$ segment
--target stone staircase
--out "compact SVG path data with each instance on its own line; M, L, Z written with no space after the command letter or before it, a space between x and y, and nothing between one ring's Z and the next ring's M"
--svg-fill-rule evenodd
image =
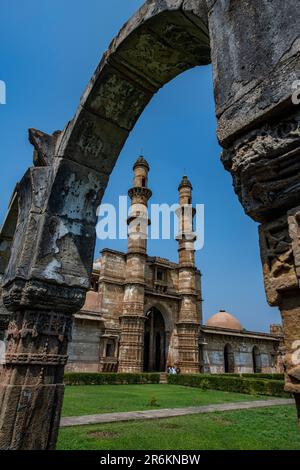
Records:
M161 373L160 374L160 382L158 383L162 384L166 384L168 383L167 378L167 373L163 372Z

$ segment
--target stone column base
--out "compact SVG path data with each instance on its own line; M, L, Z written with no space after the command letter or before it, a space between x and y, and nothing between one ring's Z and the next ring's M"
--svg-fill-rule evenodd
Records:
M43 450L54 450L56 445L57 435L57 431L59 427L60 415L64 394L64 386L61 384L39 384L35 385L0 385L0 403L1 409L0 432L0 450L30 450L34 449ZM12 410L11 403L16 405Z
M13 313L8 327L5 363L1 372L0 383L0 450L50 450L55 449L59 426L60 416L64 393L63 379L64 375L64 367L67 361L67 346L71 335L72 321L71 315L67 315L56 312L26 310Z

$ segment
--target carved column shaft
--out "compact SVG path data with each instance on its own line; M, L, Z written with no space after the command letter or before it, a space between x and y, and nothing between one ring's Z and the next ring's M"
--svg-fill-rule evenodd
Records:
M121 335L119 353L119 372L143 372L144 340L144 327L145 319L144 312L145 278L145 271L147 252L147 232L149 222L147 212L147 205L152 193L148 186L148 178L149 166L147 162L143 157L139 157L135 163L133 168L134 172L133 186L128 193L131 200L130 214L128 220L129 231L128 240L128 250L126 262L126 283L124 291L123 308L122 315L120 316L121 328Z
M0 381L0 449L54 449L57 439L64 388L63 383L64 368L67 361L67 348L71 333L72 315L82 307L89 284L95 238L96 209L104 189L107 178L90 169L63 158L53 158L53 148L58 135L50 136L31 130L31 141L35 147L35 162L38 166L30 168L17 186L17 192L19 212L9 261L3 280L3 304L11 313L8 335L7 353Z
M1 408L0 423L0 449L54 449L56 442L64 391L63 381L64 367L67 361L67 347L71 332L72 316L51 312L39 312L32 310L25 310L13 313L8 329L6 363L1 377L0 392L0 404ZM10 406L14 402L14 407Z
M196 291L196 278L195 257L194 242L196 238L193 229L193 218L196 212L192 207L192 186L186 176L184 176L179 187L179 208L177 212L179 219L178 249L179 257L179 282L178 289L181 296L181 300L179 314L179 320L177 324L178 348L178 366L183 373L195 373L199 372L199 355L198 340L200 324L197 301L198 295Z
M299 408L300 380L300 291L299 287L300 279L300 209L298 205L300 196L300 115L298 111L273 120L257 129L249 132L238 139L233 146L223 152L223 162L233 175L234 187L248 215L261 223L259 229L260 249L263 268L265 288L268 302L271 306L278 306L281 311L284 333L284 355L283 359L286 378L286 391L296 394L296 403Z
M143 359L144 337L144 319L142 316L130 315L123 315L120 317L121 323L121 330L122 332L120 341L119 368L118 367L119 372L138 373L143 371Z

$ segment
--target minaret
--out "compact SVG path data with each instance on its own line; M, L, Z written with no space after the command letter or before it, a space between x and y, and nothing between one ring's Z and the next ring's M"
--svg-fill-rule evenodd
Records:
M143 157L139 157L135 163L133 169L134 173L133 186L128 193L131 200L131 204L128 222L129 229L128 238L128 249L126 263L126 282L124 290L123 311L120 317L121 327L121 333L119 355L119 372L143 372L144 334L144 324L145 320L144 309L145 271L147 252L147 238L148 226L150 223L147 212L148 201L153 193L148 188L148 178L149 166L147 162Z
M192 185L186 176L184 176L178 188L179 194L179 206L177 213L179 220L179 233L177 238L179 246L178 250L179 256L179 293L181 296L181 300L178 323L177 324L178 346L178 365L183 373L195 373L199 372L199 336L201 316L198 306L198 294L196 290L196 278L195 255L194 243L196 239L196 235L193 231L193 219L196 212L192 205Z

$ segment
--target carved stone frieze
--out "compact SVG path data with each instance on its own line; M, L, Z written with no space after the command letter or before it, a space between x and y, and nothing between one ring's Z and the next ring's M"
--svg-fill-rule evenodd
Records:
M12 337L16 339L18 338L25 339L29 334L31 338L36 338L41 335L45 335L50 337L55 336L61 343L65 340L71 340L72 324L72 315L66 315L54 312L28 310L22 315L16 312L9 324L7 334L8 341Z
M222 160L225 168L231 172L233 178L234 188L247 214L256 220L262 222L285 210L298 205L300 194L300 113L298 112L293 115L274 121L269 121L260 127L238 138L231 147L223 151Z
M300 280L300 206L288 211L288 219L289 233L291 241L293 253L295 269L297 276L298 280Z
M272 305L280 305L280 295L288 291L299 288L300 278L300 206L288 211L287 215L282 216L272 221L261 225L259 229L261 256L263 267L265 285L268 302Z
M80 309L84 303L86 291L85 289L64 286L33 280L26 281L22 279L16 279L15 281L7 285L3 290L3 302L6 308L10 310L17 310L21 307L29 307L33 305L37 308L54 310L52 308L57 308L62 312L73 312Z
M46 354L16 353L11 354L7 353L5 357L5 363L8 365L30 365L51 366L66 365L68 357L68 355Z
M259 229L260 247L261 256L263 268L265 287L268 301L270 305L279 305L280 298L280 294L287 290L293 289L298 287L298 280L295 267L292 243L289 232L288 221L286 216L282 216L274 221L261 225Z

